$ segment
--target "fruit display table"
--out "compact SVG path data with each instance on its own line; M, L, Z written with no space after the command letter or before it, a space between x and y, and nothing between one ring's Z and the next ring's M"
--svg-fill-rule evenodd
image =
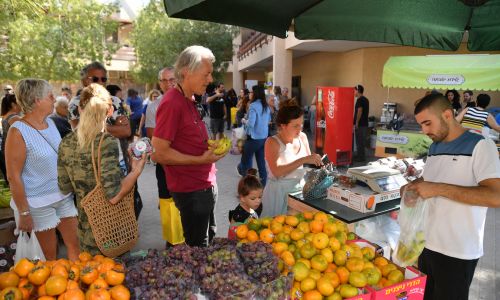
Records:
M300 192L295 193L289 194L288 201L288 206L293 210L297 212L312 211L322 211L332 215L336 218L348 224L354 223L366 219L391 212L400 209L400 199L396 199L377 204L375 211L368 213L362 213L348 207L325 198L310 200L305 200Z

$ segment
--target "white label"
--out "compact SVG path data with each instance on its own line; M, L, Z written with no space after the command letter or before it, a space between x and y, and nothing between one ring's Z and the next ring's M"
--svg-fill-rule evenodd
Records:
M457 74L433 74L428 77L427 80L428 83L438 85L460 85L464 83L465 82L465 78L461 75Z
M381 134L379 137L379 141L386 143L399 144L407 144L409 141L408 137L402 135L392 134Z
M328 93L328 109L327 113L329 118L332 119L334 118L334 111L335 97L335 93L333 90L329 90Z
M320 128L326 128L326 122L325 120L321 120L317 122L317 127Z

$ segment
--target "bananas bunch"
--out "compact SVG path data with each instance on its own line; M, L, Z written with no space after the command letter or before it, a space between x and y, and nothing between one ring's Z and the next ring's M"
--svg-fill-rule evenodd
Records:
M213 148L214 150L214 154L219 155L225 154L230 150L231 146L231 141L228 137L224 136L223 137L223 138L219 140L208 140L208 142L209 148Z

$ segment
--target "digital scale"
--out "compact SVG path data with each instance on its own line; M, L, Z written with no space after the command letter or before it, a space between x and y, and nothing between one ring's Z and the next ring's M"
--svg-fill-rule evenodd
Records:
M397 170L386 167L380 166L365 166L361 167L348 168L347 174L366 184L374 191L380 193L388 192L398 190L400 189L400 187L408 183L402 174Z

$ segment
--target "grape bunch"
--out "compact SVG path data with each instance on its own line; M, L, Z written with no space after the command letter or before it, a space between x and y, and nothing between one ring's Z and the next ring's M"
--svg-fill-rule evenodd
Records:
M256 242L254 243L245 243L238 246L238 251L243 261L243 264L247 274L255 280L261 283L267 283L276 279L281 275L278 267L279 259L272 253L272 248L269 244L262 242Z
M293 274L291 273L287 276L282 276L271 282L263 285L255 291L255 295L257 299L276 300L282 300L289 299L289 292L292 287L293 281Z
M239 294L241 299L247 299L251 298L251 295L256 287L245 273L231 271L226 273L215 273L203 278L201 282L201 291L211 299L222 299L227 298L232 295ZM231 299L235 299L239 297L231 297Z
M232 271L237 272L244 272L244 268L240 261L237 253L234 247L230 246L226 246L209 254L206 258L206 263L200 267L199 271L200 276L203 277L216 273L223 273Z

